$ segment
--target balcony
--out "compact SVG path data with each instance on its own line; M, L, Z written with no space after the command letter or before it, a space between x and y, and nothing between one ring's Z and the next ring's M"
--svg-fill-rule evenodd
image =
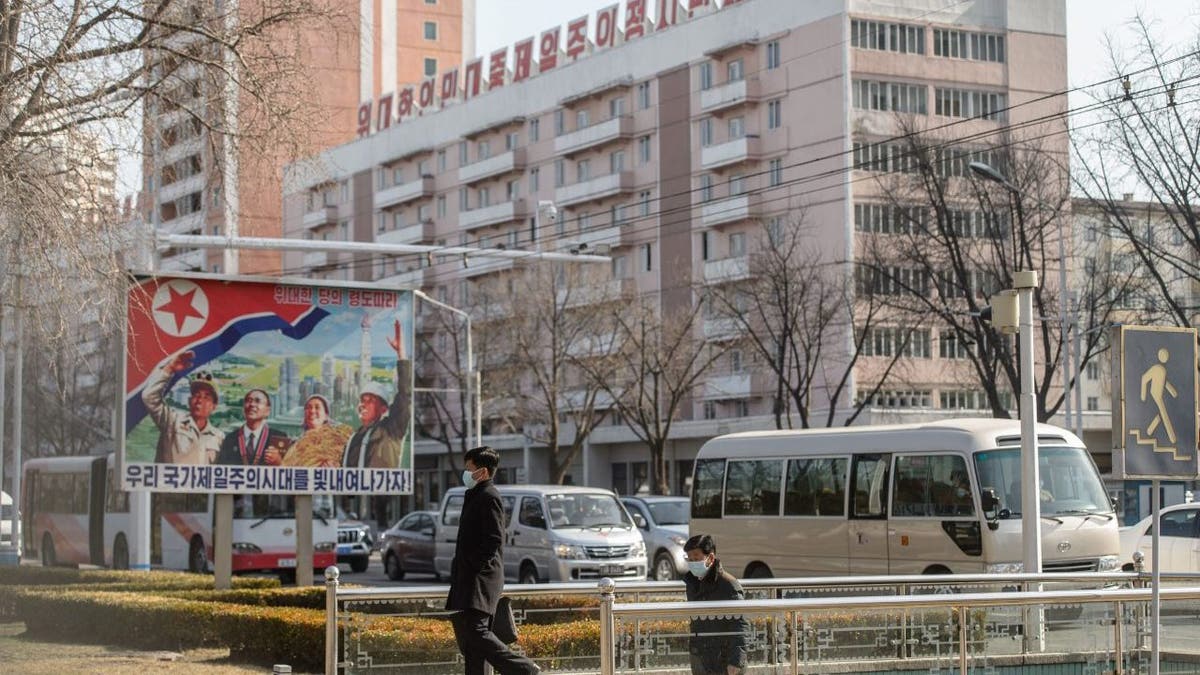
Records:
M612 226L599 229L592 229L574 234L568 233L561 237L562 243L557 247L562 250L571 249L586 244L586 248L580 252L592 253L598 245L606 245L613 247L621 245L623 228L619 226Z
M489 178L509 173L524 170L526 163L526 153L524 148L520 148L461 167L458 171L458 178L460 183L471 184Z
M172 202L185 195L203 191L205 184L205 177L203 173L198 174L182 179L176 181L161 187L158 193L157 200L160 204Z
M557 304L563 308L573 308L616 301L629 296L636 291L636 285L634 280L629 278L615 279L591 285L559 290L557 294Z
M555 199L559 206L567 206L601 199L632 191L634 186L633 173L629 171L622 171L556 189Z
M755 394L754 387L754 377L749 373L740 373L721 376L711 377L706 380L704 387L703 400L718 400L741 399L749 398Z
M703 169L710 170L741 163L756 159L760 156L759 145L759 140L757 136L746 136L739 139L716 145L703 148L701 154L701 164Z
M709 341L725 341L735 339L741 337L745 332L742 325L738 320L728 317L715 317L713 318L706 318L703 323L703 330L705 339Z
M374 243L387 244L415 244L434 238L435 227L433 221L424 222L376 234Z
M633 122L631 116L619 116L555 138L555 150L556 154L570 155L614 141L629 138L633 132Z
M401 272L386 276L377 280L377 284L404 288L419 289L424 285L425 273L428 268L419 268L417 269Z
M325 266L330 264L330 254L326 251L310 251L304 253L302 259L302 265L306 268L315 268Z
M700 221L703 226L710 227L755 218L760 215L759 200L757 195L744 194L703 204L701 208L701 216Z
M484 207L460 213L459 220L459 228L463 230L470 230L481 227L500 224L524 219L529 215L524 198L512 201Z
M374 208L378 210L406 203L424 197L432 196L434 190L433 177L425 176L420 179L378 190L374 194Z
M156 228L159 233L174 235L191 234L201 234L204 226L204 211L200 210L163 222Z
M510 270L513 268L515 260L511 258L487 257L474 257L468 259L468 267L461 270L462 276L468 278L478 277L487 274L495 273Z
M338 215L338 210L336 206L322 206L304 214L302 222L305 229L313 229L324 225L336 223Z
M743 79L705 90L700 92L700 103L701 111L705 113L712 113L736 107L744 104L758 102L760 89L758 79Z
M732 257L706 262L704 268L704 278L706 283L713 284L727 283L751 278L750 261L749 256Z
M178 142L171 146L166 148L157 156L156 161L157 166L162 167L170 165L180 160L195 154L199 154L202 149L202 141L200 137L194 137L189 139Z
M159 267L160 271L165 272L182 272L194 270L199 270L203 271L205 267L205 251L200 249L178 253L171 256L162 258Z

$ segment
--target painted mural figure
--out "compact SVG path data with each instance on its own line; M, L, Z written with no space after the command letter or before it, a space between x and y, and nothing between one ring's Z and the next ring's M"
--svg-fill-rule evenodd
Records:
M1178 392L1172 384L1168 381L1166 364L1169 360L1169 350L1162 348L1157 351L1158 362L1146 370L1141 379L1140 398L1145 403L1148 394L1156 406L1158 413L1149 424L1146 431L1148 436L1153 435L1161 422L1171 443L1176 443L1177 439L1175 431L1165 406L1164 391L1174 398L1178 396Z
M189 382L188 414L173 410L164 403L169 384L176 375L190 368L194 355L188 351L177 354L163 367L150 376L142 393L142 399L149 417L153 420L159 432L154 462L161 463L204 465L215 463L224 434L209 421L220 399L211 373L197 372Z

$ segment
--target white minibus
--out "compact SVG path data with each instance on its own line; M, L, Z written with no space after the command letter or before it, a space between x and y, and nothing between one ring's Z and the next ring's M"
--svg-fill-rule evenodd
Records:
M922 424L740 433L713 438L700 449L694 468L690 533L713 535L723 564L731 573L753 578L848 575L978 573L1013 573L1022 571L1020 427L1017 420L957 419ZM1119 569L1118 522L1095 465L1081 440L1065 430L1042 424L1037 425L1040 474L1042 572L1110 571Z

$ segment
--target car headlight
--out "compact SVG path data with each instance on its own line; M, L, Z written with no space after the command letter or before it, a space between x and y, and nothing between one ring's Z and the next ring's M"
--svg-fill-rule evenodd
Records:
M566 544L559 544L555 546L556 555L560 558L565 559L586 559L587 555L585 550L582 546Z
M234 542L232 545L232 549L234 553L245 554L252 554L263 553L260 547L252 543L246 542Z
M334 550L336 546L335 542L326 541L315 544L314 549L315 551L326 552Z
M986 566L987 573L992 574L1019 574L1024 572L1023 562L1004 562L1002 563L991 563Z
M1120 570L1121 565L1120 557L1116 555L1107 555L1099 557L1098 566L1098 571L1105 572Z
M630 552L631 557L635 557L644 556L646 552L646 547L644 541L638 541L633 543L631 547Z
M669 539L674 543L679 546L683 546L687 543L687 538L683 536L679 535L670 535Z

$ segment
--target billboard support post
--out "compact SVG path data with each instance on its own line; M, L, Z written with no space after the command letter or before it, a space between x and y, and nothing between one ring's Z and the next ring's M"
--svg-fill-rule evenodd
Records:
M1160 564L1160 537L1161 523L1160 519L1161 501L1160 480L1156 477L1152 482L1152 535L1152 557L1151 642L1151 656L1150 671L1151 675L1159 675L1160 669L1160 647L1161 613L1160 591L1161 587Z
M296 495L295 500L296 540L296 587L306 588L312 586L314 582L313 551L313 497L309 495Z
M232 537L233 495L228 493L218 493L213 496L214 508L213 516L214 586L215 590L229 590L232 586Z

